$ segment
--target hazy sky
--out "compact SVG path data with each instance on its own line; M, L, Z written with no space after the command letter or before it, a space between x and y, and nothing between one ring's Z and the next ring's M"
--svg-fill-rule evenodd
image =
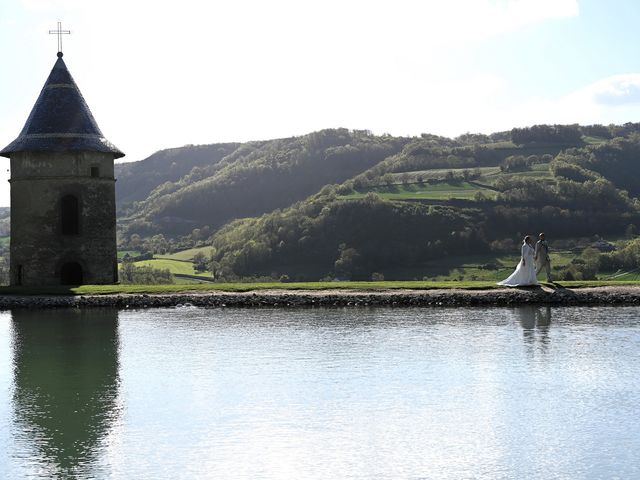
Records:
M124 160L140 160L160 149L182 145L265 139L297 135L328 127L344 127L411 136L425 132L453 136L466 132L490 132L539 123L621 123L640 120L640 68L637 47L640 42L640 2L633 0L364 0L240 0L226 1L172 0L1 0L0 5L0 42L2 49L0 131L1 149L18 135L56 59L57 38L47 33L60 20L73 33L63 37L64 58L105 136L127 154ZM0 205L8 205L8 184L0 177Z

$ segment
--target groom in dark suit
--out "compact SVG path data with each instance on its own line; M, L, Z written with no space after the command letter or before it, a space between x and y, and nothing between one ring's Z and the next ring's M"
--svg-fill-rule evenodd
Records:
M547 282L552 282L551 273L549 252L549 248L544 233L539 233L539 239L535 246L534 259L536 263L536 275L540 273L544 269L546 276Z

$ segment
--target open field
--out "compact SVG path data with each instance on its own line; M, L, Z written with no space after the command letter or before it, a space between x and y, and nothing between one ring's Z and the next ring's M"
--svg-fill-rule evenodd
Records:
M515 172L502 172L499 167L484 167L476 169L437 169L405 172L392 174L395 184L375 185L344 196L341 198L352 199L359 199L365 197L368 193L373 192L388 200L435 200L439 201L456 199L473 200L478 191L489 198L495 198L497 192L492 188L500 177L523 177L544 180L553 178L547 163L533 165L530 170ZM471 181L448 181L452 177L461 179L464 171L479 171L481 176ZM427 183L434 180L439 183Z
M134 257L140 255L140 251L130 250L118 250L117 254L117 258L120 260L126 255L128 254L129 256Z
M517 253L509 255L490 253L449 256L412 266L384 269L380 271L388 282L416 281L421 282L481 282L494 283L508 277L513 271L519 260ZM210 272L204 272L196 273L191 262L187 261L173 260L164 257L151 260L136 262L136 266L150 266L157 269L168 269L174 275L189 275L197 278L188 278L174 277L175 282L179 284L196 283L198 277L204 280L212 278ZM559 250L551 253L552 268L563 268L579 255L572 252ZM603 272L597 276L603 280L628 281L640 281L640 272L631 273L619 272ZM311 266L307 265L298 272L307 275L313 270ZM327 275L318 269L317 279ZM190 251L176 252L175 257ZM296 271L292 271L291 277L295 278ZM541 274L538 279L543 280L545 276ZM337 285L334 281L330 285Z
M465 171L470 172L480 172L480 177L475 180L482 184L491 181L495 181L498 177L503 176L509 177L516 176L540 178L552 178L548 163L541 163L532 165L530 170L511 172L504 172L498 167L463 168L447 169L436 169L404 172L391 174L397 186L408 183L417 183L421 179L424 181L432 180L443 181L447 180L447 177L462 178Z
M189 277L178 275L174 275L173 280L174 278L174 284L179 285L190 285L195 284L212 283L213 279L209 277L200 276L196 277Z
M548 179L552 178L548 163L533 164L530 170L519 171L515 172L503 172L498 169L487 173L483 173L481 177L477 181L481 183L493 183L500 177L523 177L541 179Z
M585 143L591 145L598 145L603 143L607 141L608 139L602 137L588 136L583 136L582 138Z
M154 258L159 259L165 259L183 261L192 261L196 254L202 253L208 258L210 257L213 247L209 246L193 248L173 253L174 254L156 255L155 254Z
M546 144L517 145L509 141L484 144L482 146L490 149L500 151L505 157L512 155L521 155L526 157L532 155L536 155L540 156L546 154L554 156L561 150L575 146L576 145ZM590 137L595 139L597 137Z
M519 260L518 254L509 255L490 253L465 255L446 256L417 265L384 269L380 270L386 281L399 281L408 280L438 282L461 281L473 281L496 282L508 277L513 271ZM563 267L570 263L576 254L566 251L557 251L551 253L552 267ZM540 275L540 280L545 276Z
M640 271L636 270L631 272L616 272L612 274L606 275L601 275L602 278L606 280L625 281L640 281Z
M189 275L207 277L211 277L211 273L207 272L196 272L193 263L186 261L174 260L163 258L155 258L151 260L144 260L133 263L137 267L143 267L141 266L151 267L155 269L163 270L168 269L173 274Z
M472 200L477 193L481 192L490 199L496 195L495 191L467 182L461 182L459 183L440 183L432 185L428 184L412 184L372 187L366 190L343 196L342 198L351 199L361 199L371 192L377 193L380 197L391 200L440 200L461 199Z
M482 167L478 168L466 168L444 169L436 169L412 171L391 174L395 184L396 183L399 185L403 183L403 179L407 179L409 184L419 182L420 177L423 181L432 180L445 180L447 176L462 177L465 171L474 172L479 170L482 176L492 175L500 172L500 167Z

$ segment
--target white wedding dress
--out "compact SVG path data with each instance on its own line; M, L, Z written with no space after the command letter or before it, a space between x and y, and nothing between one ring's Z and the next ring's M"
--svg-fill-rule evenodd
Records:
M537 285L539 284L537 280L534 259L534 248L524 242L521 249L521 259L514 272L506 279L497 283L500 285L512 287L533 285Z

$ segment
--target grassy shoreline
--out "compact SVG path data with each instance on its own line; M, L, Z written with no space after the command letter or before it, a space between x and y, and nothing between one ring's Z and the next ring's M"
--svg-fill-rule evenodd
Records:
M164 285L86 285L74 287L57 286L45 287L28 287L6 286L0 287L0 296L17 295L33 296L46 295L106 295L129 294L151 294L214 293L237 292L237 293L267 290L288 291L356 290L360 291L437 290L484 290L488 291L504 288L499 286L494 282L480 281L445 281L441 282L421 281L384 281L372 282L345 282L249 283L174 284ZM541 283L552 288L563 288L578 289L598 287L611 287L640 286L640 281L564 281L551 284Z

